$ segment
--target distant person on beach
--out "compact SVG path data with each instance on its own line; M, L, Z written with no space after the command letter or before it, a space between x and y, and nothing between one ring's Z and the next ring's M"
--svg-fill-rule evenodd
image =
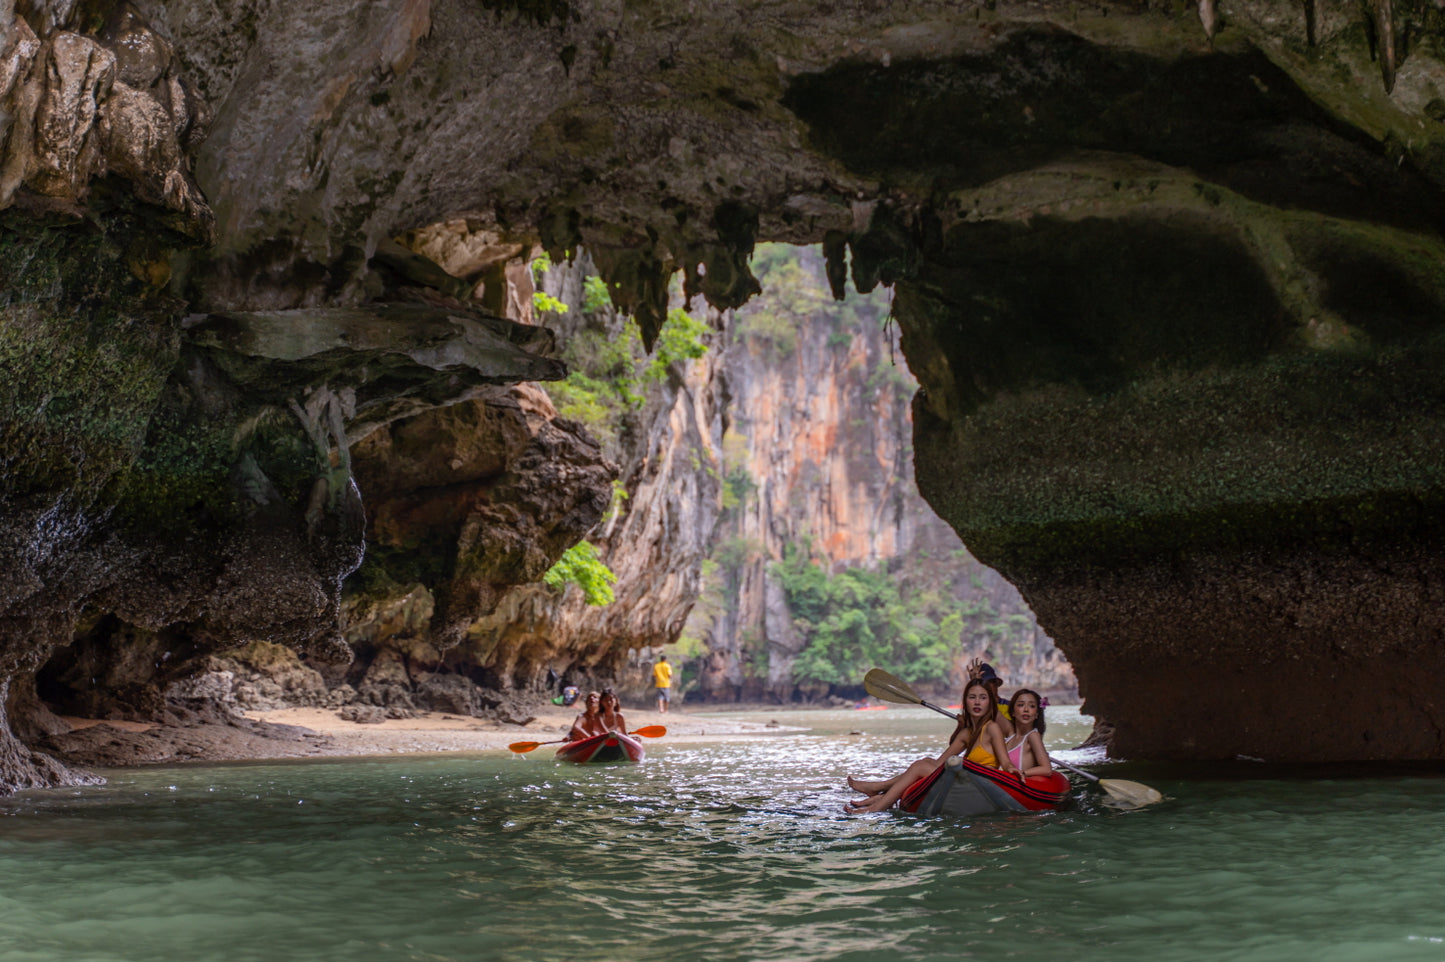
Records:
M1009 707L1016 724L1016 732L1005 740L1005 749L1009 763L1022 780L1028 777L1049 775L1054 770L1042 740L1045 724L1042 698L1035 692L1029 689L1018 689L1011 698Z
M665 655L659 655L658 661L653 665L653 672L658 704L659 713L667 713L670 701L670 689L672 677L672 666L668 663Z
M577 716L567 737L569 741L576 741L597 735L606 733L607 729L603 723L600 710L601 696L597 691L591 691L586 696L584 703L584 711Z
M916 760L897 777L879 781L866 781L847 777L847 786L869 797L847 804L848 813L866 813L883 811L892 806L917 780L927 777L954 755L961 755L978 764L1011 770L1002 735L997 724L997 706L988 688L982 681L975 679L967 682L961 700L963 710L947 747L938 758Z
M625 719L621 711L620 700L612 688L608 687L603 690L600 701L599 712L602 724L605 730L613 732L626 732L627 728Z

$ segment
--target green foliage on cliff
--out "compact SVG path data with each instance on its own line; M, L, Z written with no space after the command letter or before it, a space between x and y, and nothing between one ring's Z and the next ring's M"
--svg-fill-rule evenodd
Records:
M765 293L736 311L732 334L753 350L765 353L776 361L791 356L797 349L800 332L819 323L833 327L825 342L829 348L848 347L854 341L850 332L866 321L881 323L888 310L888 295L880 290L865 296L854 296L842 302L833 300L823 275L801 263L800 248L787 244L770 243L757 245L751 266Z
M560 300L542 291L535 291L532 296L533 308L539 313L549 313L564 314L569 310L569 306Z
M584 281L584 299L581 310L588 313L595 313L612 307L612 300L606 283L599 275L588 275Z
M956 631L940 632L941 625L902 599L897 582L886 572L851 568L830 577L804 547L792 545L771 570L782 584L796 627L808 642L792 667L796 681L855 686L870 667L882 667L923 683L943 681L948 677L956 650Z
M734 335L754 349L765 352L777 360L791 356L797 348L799 328L815 314L824 311L831 302L830 295L814 275L804 270L798 262L795 247L783 244L760 244L756 249L750 266L766 294L741 308L735 314Z
M582 589L586 604L596 606L604 606L612 603L615 597L612 586L616 581L616 575L601 561L595 546L587 541L582 541L568 549L551 569L543 576L543 581L555 590L564 591L569 584L575 584Z
M894 570L849 568L830 576L808 546L789 545L782 560L771 565L771 573L783 587L795 627L807 643L792 666L795 681L855 687L869 668L878 666L924 685L947 682L960 655L967 650L989 649L1000 663L1020 661L1032 650L1032 619L1017 613L999 615L985 599L961 600L950 590L911 585Z
M657 382L665 379L667 371L674 362L700 358L706 354L707 347L704 339L709 331L707 324L696 319L680 308L671 308L660 331L644 376L649 381Z
M568 337L562 355L572 373L563 381L545 386L561 416L580 422L607 447L616 443L625 429L631 415L643 406L649 388L666 380L668 372L676 362L700 358L707 352L708 325L676 307L670 310L650 357L644 350L636 321L614 316L600 299L607 297L606 285L593 275L584 284L583 312L594 316L587 327Z
M635 324L629 321L624 325L620 336L611 336L607 330L586 329L578 333L566 345L562 354L572 372L563 382L549 384L545 387L561 415L580 422L606 446L615 443L625 418L643 404L637 368L642 351L640 337Z

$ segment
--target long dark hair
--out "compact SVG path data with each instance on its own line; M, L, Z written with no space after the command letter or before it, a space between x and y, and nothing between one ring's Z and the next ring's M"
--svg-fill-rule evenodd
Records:
M1019 697L1026 694L1033 696L1038 706L1038 712L1032 730L1037 730L1042 736L1046 731L1046 722L1044 714L1044 703L1042 697L1035 691L1028 689L1019 689L1012 696L1009 702L1009 714L1011 719L1017 723L1017 714L1016 707Z
M988 688L981 680L973 679L965 685L960 701L960 713L957 726L950 738L950 743L966 730L970 731L970 740L968 746L962 754L966 756L977 743L988 723L997 719L997 704ZM967 700L969 691L975 687L979 687L989 695L987 712L981 717L975 729L972 716L967 710Z

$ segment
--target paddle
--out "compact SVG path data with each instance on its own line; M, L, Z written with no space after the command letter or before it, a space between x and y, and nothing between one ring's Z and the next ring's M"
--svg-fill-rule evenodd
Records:
M1142 807L1162 800L1163 796L1157 790L1137 782L1119 779L1104 779L1050 757L1051 763L1085 777L1095 782L1117 803L1132 808ZM868 693L880 699L897 703L921 705L956 720L958 716L941 707L931 704L920 697L904 681L876 667L865 674L864 686Z
M1151 787L1133 781L1116 779L1103 779L1089 772L1070 765L1050 756L1051 763L1095 782L1113 799L1126 804L1132 808L1139 808L1162 800L1163 795Z
M565 738L549 741L526 741L509 744L507 749L518 754L530 752L543 745L556 744L567 742L572 739ZM651 738L660 737L667 733L666 727L662 725L650 725L633 731L627 734Z

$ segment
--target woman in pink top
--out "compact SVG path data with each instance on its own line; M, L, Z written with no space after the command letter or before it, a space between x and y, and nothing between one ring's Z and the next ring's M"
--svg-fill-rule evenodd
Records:
M1003 768L1017 773L1022 781L1026 777L1047 775L1052 773L1052 766L1042 740L1045 724L1040 695L1030 689L1018 689L1011 698L1009 708L1015 727L1014 733L1006 739L1004 744L1008 761Z

